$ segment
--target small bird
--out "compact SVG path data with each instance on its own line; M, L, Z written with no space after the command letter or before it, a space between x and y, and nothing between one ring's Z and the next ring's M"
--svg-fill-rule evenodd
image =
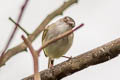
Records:
M46 57L49 57L48 64L48 68L49 68L53 67L54 59L59 58L65 54L69 49L71 46L73 42L73 37L74 37L73 33L69 35L53 43L52 43L45 48L43 50ZM50 25L47 26L44 31L42 37L42 44L43 44L52 39L53 38L54 38L62 34L67 31L72 29L75 25L75 21L70 17L69 16L65 16L65 17L60 19L54 23Z

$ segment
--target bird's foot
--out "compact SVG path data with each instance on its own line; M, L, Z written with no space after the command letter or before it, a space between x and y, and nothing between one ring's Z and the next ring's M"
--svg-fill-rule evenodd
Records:
M65 56L61 56L68 59L70 59L68 60L72 59L72 55L71 57Z

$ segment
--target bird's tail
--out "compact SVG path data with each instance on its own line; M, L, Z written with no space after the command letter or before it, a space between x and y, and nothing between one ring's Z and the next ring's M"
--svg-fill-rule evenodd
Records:
M48 64L48 68L52 68L54 64L54 60L50 58L49 57Z

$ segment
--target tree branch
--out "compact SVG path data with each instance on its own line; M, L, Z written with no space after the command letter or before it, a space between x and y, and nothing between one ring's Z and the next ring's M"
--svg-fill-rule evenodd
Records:
M9 38L7 43L5 47L2 52L1 56L0 57L0 62L2 60L4 55L10 44L17 30L17 25L15 23L15 27L13 31L10 36L10 38ZM25 0L24 4L22 6L18 17L17 24L19 24L19 22L20 22L24 11L26 7L29 0Z
M55 66L53 66L55 67L51 69L47 69L40 72L41 76L41 79L44 80L59 80L78 71L82 70L90 66L102 63L110 60L116 57L120 54L120 38L119 38L104 45L99 47L87 52L77 56L71 59L61 63ZM30 76L23 79L24 80L33 80L33 75Z
M64 2L64 4L57 9L46 17L44 20L33 33L28 36L28 38L31 42L35 40L38 35L42 32L43 29L44 31L45 26L54 18L59 15L62 15L63 11L65 10L73 4L78 2L78 0L70 0L66 2ZM0 66L1 68L4 64L5 65L6 62L13 56L19 53L20 52L25 51L27 47L23 41L22 43L13 48L9 49L5 54L3 57L3 58L0 62Z

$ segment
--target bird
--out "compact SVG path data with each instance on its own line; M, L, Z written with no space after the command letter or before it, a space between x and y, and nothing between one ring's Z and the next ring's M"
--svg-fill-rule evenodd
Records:
M48 61L48 68L52 68L54 63L54 59L57 59L63 56L71 47L73 42L74 35L72 32L71 34L58 40L55 42L50 44L46 47L43 49L45 56L49 58ZM71 17L67 16L66 16L62 18L61 18L55 22L47 26L46 27L43 32L42 37L42 45L43 45L48 41L64 33L69 30L70 30L75 27L75 22Z

